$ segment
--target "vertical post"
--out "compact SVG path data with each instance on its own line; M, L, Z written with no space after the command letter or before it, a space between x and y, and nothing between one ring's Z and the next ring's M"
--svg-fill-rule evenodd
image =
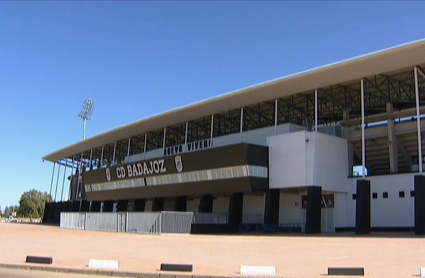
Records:
M214 115L211 115L211 122L210 137L210 145L212 144L213 134L214 117Z
M115 141L114 146L113 152L112 163L116 162L115 161L116 147L116 143Z
M307 189L306 219L305 228L305 233L310 234L321 233L321 211L322 189L320 186L308 186Z
M63 180L61 194L61 199L60 199L62 202L63 198L63 194L65 179L67 167L65 166L63 177Z
M390 172L393 173L397 173L398 171L398 149L394 128L394 119L390 118L387 121L387 131L388 135L387 136L388 140L389 156ZM392 103L387 103L386 106L387 114L389 114L393 113L393 107Z
M356 184L356 209L355 230L355 234L370 234L371 222L371 186L369 180L359 179Z
M56 202L57 189L58 185L59 178L60 172L61 164L59 164L57 176L56 186L55 188L55 192L54 201Z
M130 136L128 140L127 153L127 162L129 162L130 150L131 138Z
M414 178L414 215L415 235L425 235L425 176L421 175L415 175Z
M361 124L362 144L362 176L364 179L365 175L365 116L364 97L364 81L365 80L361 79Z
M104 146L102 146L101 157L100 164L100 168L104 167L103 166L103 158L104 150Z
M82 172L83 171L84 163L83 159L84 157L84 152L81 153L80 166L80 176Z
M73 181L73 176L74 160L74 156L72 156L71 169L71 176L70 185L68 197L68 200L70 200L72 196L71 197L72 193Z
M315 132L317 132L318 122L318 91L316 88L315 93Z
M275 102L275 112L274 110L275 114L274 116L275 120L274 118L275 131L275 135L277 134L277 130L278 114L277 116L278 112L278 100L276 97Z
M419 170L420 174L423 171L422 166L422 142L421 133L420 114L420 101L419 96L418 77L418 72L417 67L414 67L415 90L416 102L417 122L417 126L418 144L418 162Z
M188 121L186 121L185 130L185 144L184 142L185 146L185 151L187 151L187 147L188 135Z
M89 165L89 169L93 168L92 167L92 157L93 151L91 148L90 154Z
M144 140L144 160L146 157L146 152L147 138L147 133L145 133Z
M49 195L52 196L51 193L52 193L52 189L54 174L56 162L54 162L53 167L51 181L51 183Z
M243 125L243 106L241 109L240 127L240 140L242 143L242 139Z
M165 149L166 143L166 127L164 127L163 140L163 151Z
M83 118L83 140L85 140L86 136L86 118Z

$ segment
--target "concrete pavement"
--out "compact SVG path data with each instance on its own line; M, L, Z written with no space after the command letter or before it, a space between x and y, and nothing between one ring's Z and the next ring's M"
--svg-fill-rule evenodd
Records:
M144 277L165 277L170 278L180 275L196 277L241 277L240 265L267 266L276 266L276 277L321 277L327 274L327 267L365 267L365 277L410 277L419 275L419 268L425 266L425 239L409 233L375 233L365 236L356 236L352 233L324 234L313 236L301 234L257 235L224 235L220 236L200 235L146 235L62 229L58 227L36 224L0 223L0 263L18 266L38 265L24 263L27 255L53 257L53 264L42 267L90 271L94 271L87 267L89 259L112 260L119 260L119 271L107 273L113 275L130 273ZM166 272L159 270L160 263L193 264L193 273Z

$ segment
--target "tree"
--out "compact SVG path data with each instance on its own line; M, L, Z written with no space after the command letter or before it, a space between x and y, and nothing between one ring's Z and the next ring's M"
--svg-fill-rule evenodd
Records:
M12 215L16 212L17 212L19 207L18 206L14 206L13 205L9 206L6 206L2 212L2 215L7 217L8 216Z
M51 202L52 200L51 196L47 192L43 192L33 189L23 193L20 198L19 205L18 214L23 217L31 217L35 218L42 217L43 215L46 202Z

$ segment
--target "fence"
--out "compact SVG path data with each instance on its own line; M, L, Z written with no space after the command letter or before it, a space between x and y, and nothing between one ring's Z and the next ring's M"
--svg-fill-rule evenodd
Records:
M60 227L63 228L104 231L121 232L161 234L167 233L176 234L189 234L191 230L191 226L194 217L192 212L118 212L88 213L74 213L62 212L60 216Z

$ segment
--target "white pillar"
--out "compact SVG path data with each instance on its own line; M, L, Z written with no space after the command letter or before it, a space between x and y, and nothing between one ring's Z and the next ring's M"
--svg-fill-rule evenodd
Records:
M89 168L89 170L92 166L92 155L93 151L91 148L90 154L89 165L90 163Z
M51 183L49 195L52 196L52 193L51 195L52 191L52 188L54 176L56 162L54 162L53 167L51 181Z
M318 91L316 88L315 93L315 132L317 132L318 120Z
M365 116L364 97L364 81L365 80L361 79L361 124L362 144L362 176L364 179L365 175Z
M390 172L393 173L397 173L398 171L398 149L397 142L395 137L394 120L395 119L389 118L387 121L388 142L389 154ZM392 114L393 112L393 106L391 103L387 103L386 106L387 114Z
M275 99L275 117L274 121L275 127L275 135L277 134L277 130L278 114L278 99Z
M211 115L211 122L210 137L210 145L212 144L213 134L213 129L214 119L214 115Z
M414 67L415 88L416 102L417 122L417 126L418 146L418 160L419 172L422 173L422 144L421 133L420 114L419 92L418 83L418 72L417 67Z
M146 152L147 138L147 133L145 133L144 140L144 160L146 157Z
M116 147L116 143L115 141L114 146L113 154L112 163L116 162L115 161Z
M163 150L164 150L166 145L165 140L166 142L166 127L164 127L163 140Z
M102 168L103 166L103 160L104 146L102 146L101 155L100 164L99 168Z
M130 136L128 140L127 153L127 163L129 161L130 151L131 138Z
M242 143L242 139L243 125L243 108L241 108L241 112L240 125L240 140Z

